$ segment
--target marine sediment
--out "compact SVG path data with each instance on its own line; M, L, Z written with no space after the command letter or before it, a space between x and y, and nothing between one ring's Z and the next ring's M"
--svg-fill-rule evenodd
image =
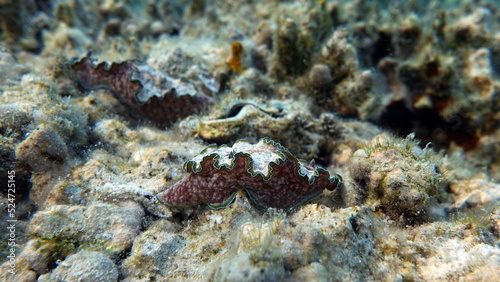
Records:
M433 280L499 280L500 197L500 10L497 1L303 1L166 1L22 1L4 1L0 9L0 167L0 230L5 231L15 219L15 233L0 232L0 281L103 280L252 281ZM212 197L195 193L184 199L171 194L183 185L205 193L207 185L215 185L225 193ZM327 172L342 174L343 186L337 186L339 179ZM15 234L16 248L9 246L11 234ZM15 181L15 193L5 185ZM189 185L195 178L204 185Z

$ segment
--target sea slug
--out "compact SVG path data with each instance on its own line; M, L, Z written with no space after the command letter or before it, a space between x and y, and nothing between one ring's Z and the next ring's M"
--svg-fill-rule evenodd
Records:
M237 141L232 147L211 145L204 149L201 153L185 163L184 169L189 175L166 190L157 195L158 200L169 206L186 207L207 203L211 208L223 208L232 202L238 190L243 189L255 205L262 210L268 207L287 210L292 210L320 195L324 189L333 190L342 185L342 179L340 175L330 176L329 172L322 168L315 167L314 161L310 164L296 158L285 148L278 143L264 137L256 144L251 144L243 140Z
M83 88L89 90L104 88L110 89L119 100L128 107L132 116L148 120L160 124L168 124L188 115L197 113L212 103L212 98L201 93L186 79L174 79L164 72L136 60L130 60L119 63L104 63L94 64L94 60L88 55L71 65L79 84Z

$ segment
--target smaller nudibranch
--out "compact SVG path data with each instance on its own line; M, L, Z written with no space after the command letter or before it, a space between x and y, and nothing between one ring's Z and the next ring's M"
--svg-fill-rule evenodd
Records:
M95 64L93 59L88 54L80 60L72 63L71 67L81 87L88 90L92 90L104 88L109 89L118 99L122 103L128 107L132 116L152 121L161 124L168 124L186 116L200 112L212 103L212 98L197 91L193 84L184 79L176 79L163 72L137 60L130 60L118 63L104 63Z
M206 203L213 208L223 208L232 202L238 190L243 189L255 205L260 209L271 208L290 210L310 201L321 194L324 189L333 190L342 185L342 179L340 175L331 176L327 170L314 166L314 161L309 165L304 161L296 158L285 148L278 143L264 137L256 144L251 144L243 140L237 141L232 147L211 145L204 149L201 153L185 163L184 170L190 174L166 190L157 195L158 200L169 206L180 207L194 206Z

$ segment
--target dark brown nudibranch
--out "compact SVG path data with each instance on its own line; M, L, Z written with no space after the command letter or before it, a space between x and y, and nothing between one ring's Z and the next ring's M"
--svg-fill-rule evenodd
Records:
M342 179L340 175L331 176L327 170L309 165L305 162L294 157L286 148L271 140L264 138L256 144L251 144L243 140L237 141L232 147L211 145L206 148L191 160L185 163L184 168L189 175L166 190L158 194L157 198L163 203L169 206L180 207L194 206L206 203L213 208L223 208L232 202L238 190L245 190L250 199L259 209L272 208L291 210L310 201L321 194L324 189L333 190L342 185Z
M71 64L72 69L77 77L79 85L86 90L93 90L103 88L110 89L119 100L128 107L132 116L148 120L160 124L167 124L185 116L197 113L212 103L212 98L198 92L194 86L186 80L173 78L164 72L155 69L144 63L134 60L108 64L104 62L96 65L88 54L80 60Z

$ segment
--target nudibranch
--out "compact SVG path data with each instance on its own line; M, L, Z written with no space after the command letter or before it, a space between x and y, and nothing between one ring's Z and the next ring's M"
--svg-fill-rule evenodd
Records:
M206 203L213 208L223 208L230 204L239 190L244 190L252 201L259 209L272 208L291 210L307 202L320 195L324 189L333 190L342 185L342 179L340 175L330 176L329 172L323 168L315 167L314 162L310 164L293 156L289 151L280 144L264 137L256 144L251 144L243 140L237 141L232 147L211 145L204 149L201 153L185 163L184 170L190 174L166 190L156 195L159 201L169 206L180 207L194 206Z
M194 86L186 80L173 78L164 72L157 70L146 64L136 60L132 60L110 64L103 62L96 65L88 54L80 60L71 64L73 70L81 87L88 90L104 88L110 89L119 100L128 107L132 116L152 121L161 124L169 123L186 116L200 111L212 103L212 98L198 92Z

